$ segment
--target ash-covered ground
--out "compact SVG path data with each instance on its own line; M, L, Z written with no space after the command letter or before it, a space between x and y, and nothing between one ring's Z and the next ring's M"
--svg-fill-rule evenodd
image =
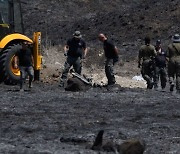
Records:
M171 36L179 32L180 19L180 0L115 0L111 1L103 0L30 0L28 1L22 0L22 4L25 33L31 38L34 31L42 31L43 61L41 76L42 82L36 82L31 91L19 92L19 85L11 86L0 84L0 153L6 154L104 154L108 152L97 152L90 149L95 137L99 130L105 130L105 140L112 140L115 142L120 143L128 139L135 138L144 140L146 144L145 154L179 154L180 148L180 96L174 92L170 94L168 84L165 92L150 90L146 90L144 81L136 81L131 79L135 76L139 76L140 71L137 67L137 61L138 49L143 43L143 38L147 35L152 36L152 45L157 39L161 39L163 47L166 51L168 43L171 43ZM87 43L89 51L86 59L83 63L83 74L90 76L97 82L106 83L104 71L104 59L103 55L102 44L98 42L97 37L98 33L106 33L112 39L119 50L120 61L115 69L117 82L121 87L116 89L97 88L82 92L68 92L58 87L59 77L62 71L65 59L63 52L63 47L67 39L71 37L75 30L80 30Z
M166 92L142 89L143 88L117 88L113 89L100 88L90 89L85 92L68 92L63 89L60 89L57 84L47 84L40 82L34 84L33 90L22 92L18 91L19 86L7 86L2 84L0 87L0 94L1 98L0 105L0 153L5 154L15 153L16 154L97 154L99 153L104 154L108 152L99 152L91 150L90 148L94 141L95 137L99 130L105 130L105 140L113 140L114 142L121 143L125 140L134 138L144 140L146 144L146 149L145 154L178 154L180 150L180 103L180 95L166 91Z

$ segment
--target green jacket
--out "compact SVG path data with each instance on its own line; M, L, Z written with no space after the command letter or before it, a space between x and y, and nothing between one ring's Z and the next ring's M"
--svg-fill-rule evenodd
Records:
M169 59L180 56L180 43L173 43L168 46L167 56Z
M156 51L154 46L150 44L151 45L143 45L141 46L139 51L138 60L139 64L141 64L142 59L143 61L145 60L149 60L154 57L156 56Z

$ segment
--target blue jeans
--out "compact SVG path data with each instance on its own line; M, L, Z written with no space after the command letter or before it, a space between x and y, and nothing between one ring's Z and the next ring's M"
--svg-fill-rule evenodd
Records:
M29 78L29 86L30 86L33 80L34 76L34 70L32 66L24 67L26 66L19 66L20 70L20 89L24 88L23 87L23 83L24 83L27 76L28 74Z

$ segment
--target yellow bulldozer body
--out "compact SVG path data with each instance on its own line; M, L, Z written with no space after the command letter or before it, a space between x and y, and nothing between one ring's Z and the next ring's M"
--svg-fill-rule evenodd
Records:
M33 40L22 34L18 33L8 34L10 35L5 36L0 42L0 53L4 51L2 50L6 50L6 48L8 48L10 44L14 44L14 42L16 42L20 43L24 41L26 41L33 45L33 51L34 67L34 71L39 73L39 72L41 69L42 60L41 49L41 32L34 32L33 39ZM16 55L13 55L10 60L9 63L10 67L9 67L12 73L13 74L19 78L20 76L20 72L19 68L15 68L13 67L15 56ZM38 76L40 75L36 75ZM40 77L36 77L38 78Z
M19 33L15 34L17 33L13 34L10 34L4 37L0 42L0 49L4 49L6 45L10 43L11 41L18 40L27 41L31 43L33 43L33 41L29 38L26 36L22 34L17 34Z

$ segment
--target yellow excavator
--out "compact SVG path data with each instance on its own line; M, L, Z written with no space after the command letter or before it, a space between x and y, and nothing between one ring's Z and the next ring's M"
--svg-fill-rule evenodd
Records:
M0 0L0 82L3 82L7 84L15 84L19 82L20 78L20 72L19 68L15 68L14 65L14 60L17 52L22 48L21 46L24 41L28 42L33 45L32 46L33 50L34 66L34 74L35 80L39 80L40 78L40 74L42 58L41 53L41 32L34 32L32 39L31 39L25 35L24 34L23 24L22 19L21 4L20 0Z

